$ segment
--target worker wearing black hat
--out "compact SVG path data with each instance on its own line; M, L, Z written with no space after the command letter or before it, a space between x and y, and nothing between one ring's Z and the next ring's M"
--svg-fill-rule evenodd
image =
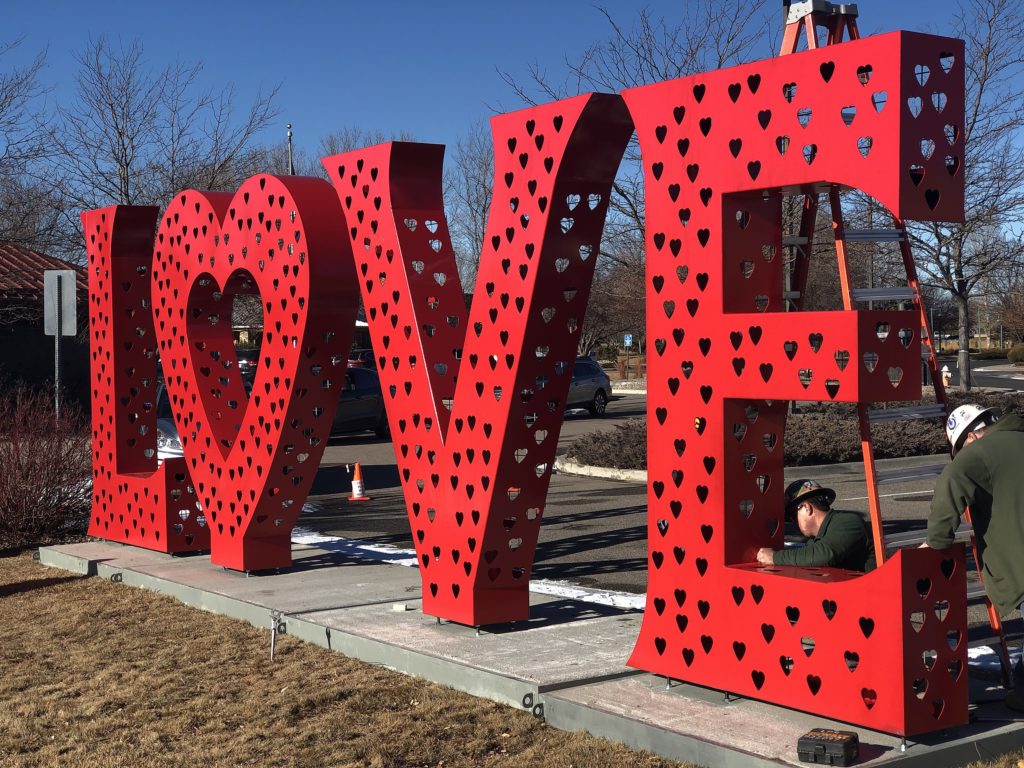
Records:
M876 565L872 543L863 519L858 513L835 510L831 508L836 496L835 492L812 480L804 479L790 483L785 492L785 519L795 522L800 532L809 539L805 547L780 550L763 548L758 551L757 560L764 565L783 565L833 567L866 572L874 569Z

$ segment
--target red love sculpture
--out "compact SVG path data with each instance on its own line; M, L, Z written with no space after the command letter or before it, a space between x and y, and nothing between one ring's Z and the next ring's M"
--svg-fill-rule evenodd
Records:
M88 259L89 289L93 471L93 493L89 535L164 552L183 552L207 548L210 539L182 458L172 458L157 466L157 379L156 346L150 302L150 269L156 208L117 206L88 211L81 215Z
M612 181L632 127L619 96L588 95L494 118L495 187L472 308L467 312L441 204L441 147L393 143L326 158L324 162L343 205L380 372L424 588L424 612L473 626L528 618L528 581Z
M649 581L644 619L631 666L894 733L919 734L967 722L965 574L963 551L904 550L866 576L825 568L764 568L751 564L759 547L782 544L784 414L787 399L859 402L920 399L920 326L915 312L783 312L781 197L786 192L828 190L832 184L863 189L901 217L962 219L963 46L960 41L898 32L632 90L623 94L637 125L646 176L649 367Z
M160 357L187 463L210 528L211 562L237 570L259 570L291 564L290 534L318 469L343 383L358 301L353 264L336 195L328 183L312 178L257 176L244 183L235 195L189 191L179 194L165 211L157 233L153 273L153 306ZM250 395L239 373L230 326L234 296L253 293L262 296L264 336Z

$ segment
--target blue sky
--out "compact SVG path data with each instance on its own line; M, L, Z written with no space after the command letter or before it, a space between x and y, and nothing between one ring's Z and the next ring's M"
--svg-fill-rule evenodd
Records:
M282 2L211 0L177 0L173 3L57 0L52 2L5 2L0 40L7 42L22 35L25 43L2 64L29 59L44 48L48 51L45 81L55 86L54 97L67 97L74 85L74 53L83 49L90 35L143 41L147 61L157 69L176 59L205 62L203 84L210 89L235 84L241 104L261 88L281 82L279 127L261 138L268 143L284 138L286 121L294 124L296 144L312 152L322 134L347 126L393 133L405 131L422 141L453 144L471 122L523 106L496 73L499 68L525 79L534 60L555 77L564 73L563 59L577 57L588 45L609 35L608 23L591 0L523 0L499 3L488 0L386 0ZM945 33L955 7L953 0L860 0L862 34L900 29ZM686 0L605 0L617 20L628 27L640 7L649 7L655 15L673 16Z

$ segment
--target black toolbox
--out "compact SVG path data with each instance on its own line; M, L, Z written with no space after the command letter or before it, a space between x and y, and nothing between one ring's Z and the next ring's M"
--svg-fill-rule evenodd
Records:
M850 766L857 760L859 749L859 741L857 733L849 731L844 731L820 728L815 728L799 738L797 748L799 760L803 762L822 764L836 766Z

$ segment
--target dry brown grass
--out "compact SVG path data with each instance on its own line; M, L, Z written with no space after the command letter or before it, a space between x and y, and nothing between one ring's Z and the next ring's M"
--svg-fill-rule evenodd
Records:
M168 597L42 567L25 554L0 560L0 766L127 768L307 766L327 767L504 766L523 768L657 767L682 765L587 735L552 730L526 713L310 646L286 636L279 638L275 663L268 660L268 632L234 620L194 610ZM1024 750L973 764L969 768L1024 768Z
M969 763L964 768L1024 768L1024 749L1022 749L986 760Z
M27 554L0 560L0 766L84 766L110 768L253 766L511 766L522 767L665 766L678 764L583 734L570 734L549 727L525 713L285 638L279 639L276 662L268 660L268 633L237 621L191 609L169 598L93 578L82 578L39 566Z

